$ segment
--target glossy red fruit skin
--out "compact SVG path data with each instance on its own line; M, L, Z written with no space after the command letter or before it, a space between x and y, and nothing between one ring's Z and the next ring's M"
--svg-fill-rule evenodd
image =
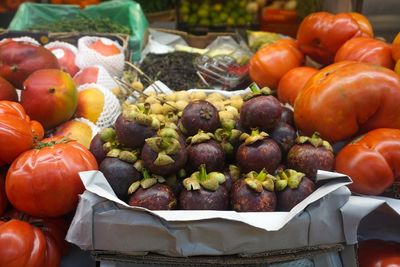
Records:
M30 74L37 70L44 69L61 69L57 58L50 51L43 47L35 45L30 43L10 41L0 44L0 75L11 83L15 88L23 89L23 83Z

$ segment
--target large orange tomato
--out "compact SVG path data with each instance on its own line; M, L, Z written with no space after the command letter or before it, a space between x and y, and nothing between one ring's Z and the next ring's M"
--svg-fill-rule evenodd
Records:
M397 177L400 177L400 129L380 128L371 131L348 144L342 149L341 149L336 157L335 169L337 172L347 174L352 178L353 182L349 187L353 192L364 194L378 195L381 194L392 185Z
M300 49L307 55L319 63L326 65L332 63L337 50L348 40L355 37L364 36L368 36L372 37L372 32L369 32L367 24L368 20L364 17L362 20L362 14L344 13L340 13L335 15L327 12L317 12L309 15L303 20L299 27L297 38Z
M14 159L20 154L25 151L30 149L33 145L33 132L32 134L29 118L25 113L24 109L19 103L7 101L0 101L0 166L6 164L11 164Z
M394 40L393 39L392 48L392 56L393 58L396 62L400 60L400 31L396 36Z
M56 245L55 241L50 235L46 235L38 228L33 226L26 222L13 219L7 222L0 221L0 266L15 267L55 267L60 265L61 259L61 254Z
M344 43L341 47L337 52L335 58L335 62L349 60L380 65L389 69L393 69L395 63L392 57L392 50L389 44L377 39L366 37L356 37L358 38L353 38Z
M281 39L274 43L264 47L257 51L255 55L251 58L249 66L249 73L252 80L262 87L268 86L266 87L276 88L282 76L292 69L303 65L304 61L304 55L300 51L295 41L288 39Z
M309 80L296 99L294 107L294 117L297 127L308 136L318 131L323 139L333 142L349 138L360 132L364 132L378 128L400 128L400 76L388 69L377 65L364 63L343 61L329 66L321 70Z
M368 240L359 242L358 253L359 267L395 267L400 266L400 243L390 241L376 240Z
M79 177L78 173L82 171L95 170L98 168L96 160L92 154L82 145L75 141L65 140L59 137L45 139L34 149L27 151L22 154L13 162L8 171L6 179L6 192L9 200L15 208L33 216L42 217L53 217L63 215L75 209L78 201L78 195L84 191L84 187Z
M317 69L310 67L304 66L302 67L298 67L291 70L284 75L281 79L278 85L277 94L278 99L283 103L288 103L293 106L296 98L299 93L303 88L307 82L314 74L318 72Z

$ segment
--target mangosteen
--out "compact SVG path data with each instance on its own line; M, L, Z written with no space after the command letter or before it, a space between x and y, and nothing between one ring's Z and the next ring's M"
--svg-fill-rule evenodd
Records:
M247 129L257 128L261 130L266 131L271 130L277 124L281 117L282 109L281 103L274 96L270 95L273 92L268 88L259 89L251 86L253 92L248 99L243 105L240 111L240 117L241 125Z
M282 154L282 158L285 158L287 153L291 147L295 144L295 140L297 136L295 129L293 129L293 127L288 124L284 122L278 122L278 123L271 132L270 136L279 146L281 150Z
M245 177L238 180L234 183L231 189L230 196L231 201L231 206L235 211L242 212L271 212L275 210L277 203L277 199L276 195L274 191L274 176L270 175L264 169L258 173L253 171L248 173Z
M304 173L298 172L290 169L286 169L286 170L279 172L277 176L277 180L275 182L275 187L278 192L277 194L278 200L278 209L282 211L289 211L295 206L302 201L307 197L313 192L315 191L315 185L312 180L306 177Z
M135 168L133 164L122 160L117 157L107 157L100 163L99 169L104 175L113 190L119 199L126 200L128 193L128 189L132 183L141 179L142 178L140 172Z
M90 151L95 157L99 165L105 159L107 154L112 148L116 148L119 147L119 143L116 140L116 133L114 129L110 128L105 128L100 131L100 133L96 134L91 141L89 149Z
M131 206L136 206L146 208L150 210L170 210L175 209L177 205L177 201L172 189L165 183L165 179L163 177L155 175L151 176L146 169L143 172L143 179L139 181L132 183L128 190L130 195L128 203Z
M217 108L209 102L204 100L197 100L188 104L183 111L180 121L180 127L183 133L188 136L192 136L196 134L199 130L203 130L205 132L213 132L220 127L220 120Z
M224 173L214 172L207 174L205 165L200 166L200 170L194 173L189 177L183 180L184 189L181 191L179 199L179 207L184 210L228 210L229 198L228 192L225 186L221 186L225 181L225 177Z
M223 172L225 176L226 180L224 184L228 191L228 192L230 191L233 184L236 181L240 178L240 169L235 165L230 164L229 166L225 168Z
M118 117L115 123L115 129L118 141L122 144L129 147L134 148L139 148L143 146L145 139L149 138L155 134L157 129L158 124L153 122L155 121L153 117L147 114L148 113L147 109L140 109L132 105L125 109Z
M219 171L223 170L225 162L225 153L223 149L220 144L213 139L214 135L210 133L206 133L200 130L198 134L188 138L187 141L189 144L186 149L187 153L187 166L190 172L192 172L199 169L200 166L204 164L208 172L213 171Z
M280 122L283 122L288 124L294 128L295 127L294 118L294 114L293 110L287 107L283 106L282 109L281 117L280 118Z
M215 131L214 136L215 140L218 141L221 145L226 155L228 160L234 160L234 157L237 149L240 144L240 137L242 133L243 132L235 128L237 123L233 120L221 120L221 122L222 128L219 128Z
M316 175L318 170L332 171L334 168L335 160L333 151L331 145L326 141L320 138L316 132L312 137L300 136L296 139L296 144L287 152L286 166L291 169L304 173L307 177L315 181Z
M187 154L184 141L174 129L170 128L164 128L159 131L157 135L151 138L147 138L141 152L141 158L145 168L154 174L161 175L165 177L174 174L184 167L187 161Z
M272 139L268 137L268 134L264 132L260 132L254 129L250 135L246 133L242 134L241 139L245 141L239 147L236 153L236 157L237 163L242 172L246 173L252 171L260 172L263 168L269 173L273 173L280 163L281 159L281 151L278 144Z

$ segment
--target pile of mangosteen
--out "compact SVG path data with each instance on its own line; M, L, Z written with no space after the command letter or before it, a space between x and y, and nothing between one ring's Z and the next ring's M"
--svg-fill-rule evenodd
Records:
M152 210L169 210L173 209L194 210L233 210L241 212L270 211L289 211L316 189L315 180L318 169L332 171L334 166L334 156L330 144L315 134L311 137L299 136L295 128L291 109L283 106L268 88L251 87L253 92L243 97L243 103L236 118L231 116L220 116L219 109L211 103L203 99L191 100L183 109L178 109L171 103L162 103L170 106L166 115L161 117L152 112L149 103L141 102L135 104L125 105L113 128L103 129L91 142L90 150L95 156L102 172L117 196L130 205L142 207Z

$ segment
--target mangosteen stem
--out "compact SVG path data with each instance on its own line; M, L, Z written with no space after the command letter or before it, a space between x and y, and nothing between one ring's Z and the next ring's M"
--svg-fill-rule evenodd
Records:
M265 180L267 176L267 174L265 170L266 169L262 169L256 177L257 180L261 181L261 182Z
M143 175L143 179L147 179L152 178L147 169L143 169L142 173Z
M251 136L256 136L260 134L260 133L258 129L252 129L251 132Z
M200 182L203 181L207 180L208 176L207 178L207 173L206 168L204 164L202 164L199 169L199 180Z

